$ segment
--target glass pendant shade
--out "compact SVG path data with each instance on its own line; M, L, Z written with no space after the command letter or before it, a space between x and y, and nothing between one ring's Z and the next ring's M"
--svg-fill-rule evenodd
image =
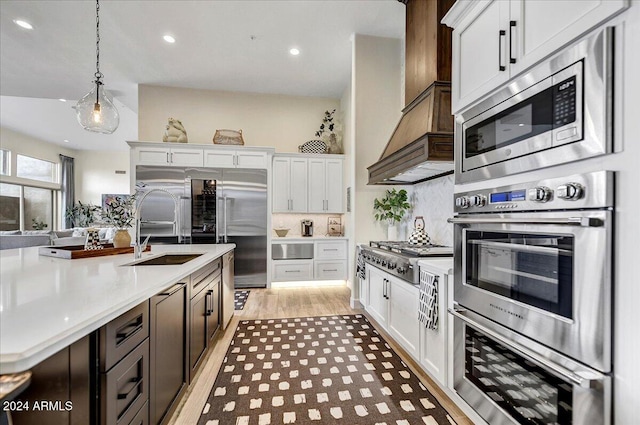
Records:
M101 82L99 83L94 82L94 86L92 90L79 100L76 106L76 116L79 123L85 130L99 133L110 134L116 130L119 124L119 114L108 93L104 88Z

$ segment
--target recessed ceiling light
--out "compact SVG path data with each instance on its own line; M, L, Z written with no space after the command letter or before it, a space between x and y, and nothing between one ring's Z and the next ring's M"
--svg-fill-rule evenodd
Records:
M170 35L164 35L163 38L166 42L171 43L175 43L175 41L176 41L174 37Z
M67 100L63 98L62 98L57 99L61 102L66 102Z
M68 139L64 139L65 144L66 143L69 143L69 140Z
M34 27L28 22L23 20L17 19L13 20L13 22L19 26L25 29L31 30Z
M300 50L296 48L291 48L289 51L291 55L292 55L296 56L300 54Z

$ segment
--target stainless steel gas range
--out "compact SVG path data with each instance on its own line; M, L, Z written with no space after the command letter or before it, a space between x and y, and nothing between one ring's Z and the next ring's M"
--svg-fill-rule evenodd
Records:
M407 242L391 241L371 241L369 247L365 247L361 248L364 262L371 265L410 283L415 285L419 284L419 268L416 262L427 257L453 257L453 248L439 245L428 245L420 247L412 245Z

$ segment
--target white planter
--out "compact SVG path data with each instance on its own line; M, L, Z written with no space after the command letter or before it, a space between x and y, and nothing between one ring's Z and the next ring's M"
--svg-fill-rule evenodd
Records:
M394 224L394 225L389 224L387 230L387 240L390 241L394 241L398 240L398 226Z

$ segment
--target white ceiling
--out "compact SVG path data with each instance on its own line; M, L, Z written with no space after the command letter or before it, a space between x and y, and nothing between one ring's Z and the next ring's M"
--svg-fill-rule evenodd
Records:
M403 38L405 6L396 0L226 1L175 1L102 0L100 4L100 57L105 86L115 98L121 115L120 128L111 136L88 133L78 126L71 106L90 89L95 69L95 1L13 1L1 0L0 5L0 116L2 126L75 149L127 149L124 140L137 139L137 84L146 84L203 89L330 97L339 98L348 83L351 69L351 35L355 33L396 38ZM34 26L34 30L24 30L13 23L13 19L24 19ZM166 34L174 35L176 44L167 44L161 37ZM300 48L301 54L295 58L287 52L293 47ZM70 99L67 103L59 102L58 98Z

